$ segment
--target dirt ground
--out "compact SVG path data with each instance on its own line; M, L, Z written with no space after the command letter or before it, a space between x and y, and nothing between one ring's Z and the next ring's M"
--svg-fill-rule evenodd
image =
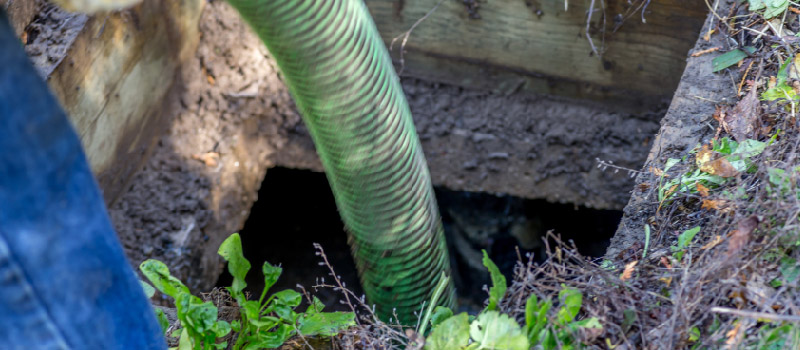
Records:
M225 2L210 1L200 20L201 41L196 56L184 69L182 79L186 87L169 116L172 120L168 133L160 139L151 158L142 171L135 176L127 193L111 206L110 214L129 257L135 266L148 257L166 261L176 275L198 290L206 290L213 286L222 266L215 250L226 236L242 228L268 168L279 166L321 170L317 155L269 53ZM633 182L626 173L598 169L596 158L623 166L637 167L645 158L664 106L655 106L652 113L637 115L621 112L610 106L562 98L472 91L449 86L404 78L403 83L432 172L434 184L457 190L501 193L597 208L621 209Z
M632 168L638 168L646 156L667 104L654 106L652 113L630 114L612 106L560 97L536 96L521 93L508 95L490 92L466 90L457 87L406 78L402 82L431 172L433 183L453 190L509 194L523 198L544 199L557 203L569 203L599 209L622 209L628 199L633 182L627 174L597 169L597 159ZM301 123L289 135L289 142L276 159L277 164L288 167L321 170L322 166L313 150L313 142Z
M141 172L136 175L127 193L110 208L112 220L131 262L135 265L148 258L162 259L189 286L198 290L210 290L222 269L216 250L224 238L242 228L257 194L266 170L274 164L269 158L287 142L286 131L300 122L287 91L276 73L274 62L260 42L239 19L235 11L222 1L212 1L207 4L200 23L202 36L196 56L183 70L185 90L174 106L169 131L159 141L152 157Z
M690 57L678 88L665 116L661 121L661 127L646 161L643 166L633 168L645 170L636 176L636 183L630 195L630 200L624 210L623 220L606 254L608 258L615 258L624 250L636 244L641 244L641 235L645 224L651 222L656 209L653 205L653 196L658 187L652 186L656 176L647 170L652 166L662 168L666 159L683 155L699 144L714 136L716 130L713 115L717 104L728 103L736 100L736 86L728 74L711 74L712 61L715 55L703 55L698 57ZM724 46L726 38L719 36L712 36L710 41L699 40L691 52L697 52L711 48ZM701 33L709 32L711 22L707 21Z

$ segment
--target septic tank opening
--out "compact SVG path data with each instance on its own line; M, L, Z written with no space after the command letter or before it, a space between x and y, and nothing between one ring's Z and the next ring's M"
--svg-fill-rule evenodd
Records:
M483 248L510 281L514 264L518 261L517 246L521 255L533 252L535 260L541 261L544 247L542 237L549 230L559 233L564 241L573 240L581 254L591 257L599 257L603 255L622 215L621 211L590 209L567 204L555 204L542 200L531 200L502 195L453 191L437 188L436 193L449 247L456 286L462 308L476 311L487 296L481 287L489 282L488 273L481 262ZM359 295L362 293L347 242L347 237L324 173L284 168L271 168L267 173L249 217L240 233L245 256L253 266L247 278L247 290L253 295L260 295L264 283L260 271L264 261L283 266L283 274L271 291L293 288L298 284L310 290L321 276L331 283L327 267L321 265L312 243L321 243L330 262L347 287ZM316 295L327 305L343 310L348 307L339 304L340 295L331 290L319 290ZM232 279L226 269L218 281L218 286L229 286Z

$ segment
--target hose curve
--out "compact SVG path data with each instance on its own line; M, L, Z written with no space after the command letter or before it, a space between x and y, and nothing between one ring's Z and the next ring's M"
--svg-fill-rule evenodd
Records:
M449 274L449 258L428 169L407 103L385 46L365 5L362 0L228 0L255 30L275 57L314 141L335 197L339 211L348 231L351 249L365 293L381 318L387 319L396 313L401 322L415 323L414 313L424 301L429 300L442 272ZM440 305L453 306L454 294L451 283L440 300Z

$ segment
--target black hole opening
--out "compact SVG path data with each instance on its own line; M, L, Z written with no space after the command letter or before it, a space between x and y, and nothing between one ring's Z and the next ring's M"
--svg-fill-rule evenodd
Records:
M509 196L498 196L489 194L452 191L437 188L436 193L448 242L460 304L467 311L477 311L486 297L482 287L490 282L488 274L481 264L481 249L485 249L510 282L514 265L518 261L517 246L523 257L530 251L541 262L543 251L542 237L549 230L559 233L564 241L573 240L581 254L591 257L603 256L622 216L622 211L588 209L568 204L555 204L542 200L530 200ZM259 199L253 207L241 235L244 254L253 266L247 277L247 291L256 296L260 295L264 285L260 271L264 261L283 266L284 272L271 292L294 288L299 284L310 290L322 276L328 284L334 283L326 266L319 266L321 259L316 255L312 243L321 243L329 260L348 288L361 295L356 269L347 244L347 238L325 175L321 173L283 168L273 168L268 171L259 192ZM339 310L348 309L337 302L342 296L330 289L313 292L327 305ZM232 279L226 268L219 279L218 286L229 286Z

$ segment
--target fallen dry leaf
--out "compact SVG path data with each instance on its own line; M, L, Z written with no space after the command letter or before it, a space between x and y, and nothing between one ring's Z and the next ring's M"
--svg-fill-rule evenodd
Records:
M696 186L696 187L698 191L702 197L707 197L709 194L709 189L701 183L697 181Z
M730 212L732 209L729 201L717 199L713 200L703 199L701 205L701 209L710 209L717 210L724 213Z
M655 167L651 166L649 167L649 171L658 177L670 177L666 174L661 170Z
M712 248L720 244L723 240L722 236L720 235L716 235L713 239L702 247L700 248L703 250L707 250Z
M758 224L758 218L754 215L750 216L750 217L740 220L737 225L737 229L731 232L731 237L728 246L728 257L736 253L740 250L749 242L751 233L754 231Z
M726 333L727 340L726 340L725 344L729 347L733 348L735 345L739 343L740 336L739 338L739 336L742 323L738 322L735 327Z
M664 198L668 198L669 196L675 192L678 187L677 183L676 185L674 185L666 191L665 190Z
M749 138L754 138L759 114L760 105L757 94L757 89L754 85L747 94L738 102L734 108L723 117L723 126L726 132L732 135L736 141L741 142Z
M625 281L631 278L635 267L638 263L638 259L627 264L626 265L620 277L621 281Z
M701 171L726 178L738 175L738 172L726 158L720 158L714 159L714 153L708 145L703 145L701 149L696 156L696 163Z
M660 260L661 264L665 266L666 268L671 269L672 269L672 265L671 264L667 258L668 257L662 256Z
M192 155L192 159L198 160L203 162L206 166L211 167L216 167L218 164L219 154L215 152L207 152L209 153L200 154L196 154Z
M658 279L666 284L666 287L669 287L672 281L672 277L662 277Z

